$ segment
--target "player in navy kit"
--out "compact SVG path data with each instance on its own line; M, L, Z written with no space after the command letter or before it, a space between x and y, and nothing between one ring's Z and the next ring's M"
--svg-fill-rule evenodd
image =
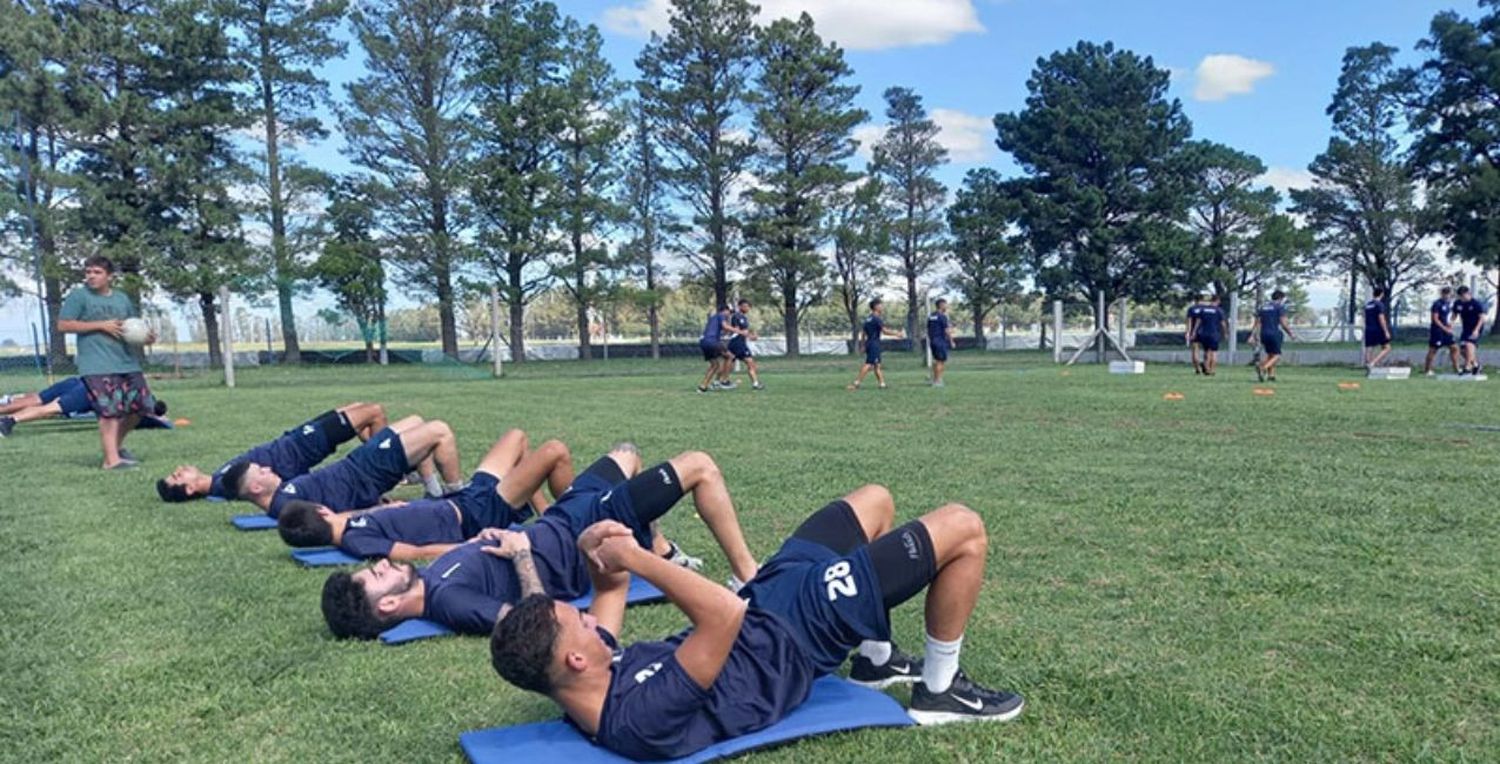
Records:
M1186 322L1185 341L1189 345L1191 362L1196 374L1204 373L1200 356L1201 348L1196 337L1196 330L1202 308L1207 299L1207 294L1200 294L1186 312Z
M157 492L164 502L181 502L211 496L227 500L238 498L224 486L223 475L240 462L254 462L268 468L284 480L305 475L315 466L334 453L341 444L357 437L364 441L387 424L385 411L380 404L354 402L326 412L286 431L274 440L257 445L228 461L209 476L193 465L179 465L170 475L157 481Z
M1367 369L1373 370L1390 354L1392 334L1389 322L1389 310L1385 302L1386 290L1382 287L1377 286L1372 289L1372 298L1363 305L1364 332L1364 363Z
M371 638L403 620L419 617L434 620L462 633L488 634L503 611L530 593L571 600L588 592L591 583L576 542L585 529L603 520L611 520L648 548L655 546L652 556L674 567L689 567L686 557L654 531L655 522L689 492L697 511L725 552L736 578L753 579L758 567L745 542L721 472L711 457L701 452L689 452L641 471L639 454L631 444L622 444L590 466L538 521L517 533L489 529L473 542L457 546L424 569L384 560L353 573L334 573L325 583L321 610L336 637Z
M1259 307L1249 333L1250 344L1260 344L1265 357L1256 361L1257 376L1260 381L1276 381L1275 370L1282 354L1283 340L1289 337L1294 339L1287 317L1286 294L1282 289L1273 291L1270 302L1264 304Z
M764 390L763 386L759 380L757 363L748 342L759 338L750 328L749 313L751 306L749 299L740 299L737 303L737 309L731 313L725 330L732 335L727 344L727 349L732 356L733 360L745 363L747 372L751 379L753 390ZM733 390L734 384L729 378L733 362L723 364L719 387Z
M852 391L857 390L868 373L873 369L880 389L886 389L886 383L883 375L881 337L885 335L901 338L903 334L885 327L883 315L883 301L876 297L869 302L870 313L862 326L863 344L865 352L865 360L855 379L847 388Z
M705 376L697 389L699 393L706 393L711 389L719 390L722 386L719 380L721 376L727 376L729 364L733 361L723 336L729 324L729 309L727 305L720 304L715 312L709 314L700 342L700 349L708 366Z
M386 557L399 562L435 557L477 535L483 528L502 528L521 523L547 506L541 487L546 484L554 497L562 496L574 480L571 454L564 443L552 439L531 452L525 431L511 429L498 440L481 461L464 490L443 497L423 499L364 512L339 513L310 501L289 501L278 516L278 531L289 546L304 547L335 545L348 554L362 558Z
M1424 365L1424 373L1428 376L1434 376L1433 366L1438 350L1447 347L1454 373L1460 373L1460 357L1453 326L1454 312L1453 289L1445 285L1441 290L1439 298L1433 302L1430 308L1429 345Z
M944 387L943 375L949 355L954 343L953 332L948 315L948 301L940 298L934 303L935 311L929 315L927 322L927 330L929 346L932 354L933 366L931 385L937 387Z
M1216 374L1217 364L1217 354L1227 322L1224 311L1220 306L1221 298L1216 295L1211 298L1208 304L1200 305L1198 316L1192 327L1195 341L1203 350L1202 373L1211 376Z
M1460 321L1461 329L1459 341L1463 364L1463 370L1459 373L1467 375L1478 375L1482 369L1478 361L1477 350L1488 309L1481 300L1470 296L1470 289L1464 285L1457 289L1458 299L1454 306L1454 310Z
M961 505L949 504L892 531L894 508L888 490L868 485L821 509L801 525L738 596L700 576L662 563L639 546L627 530L607 523L588 529L578 543L588 560L596 596L588 612L542 597L527 597L500 619L491 638L491 659L498 673L512 684L552 697L574 725L604 748L635 760L684 757L716 742L762 729L779 721L806 700L814 679L837 671L851 651L872 643L891 653L888 611L926 588L926 653L908 713L922 724L1015 718L1025 705L1019 695L978 686L958 668L964 631L983 583L987 538L981 517ZM629 576L639 575L660 588L693 624L669 640L618 645Z
M451 427L439 420L425 421L415 415L401 420L377 432L366 442L334 464L286 481L268 466L251 461L236 462L223 476L223 483L231 496L254 503L275 519L287 502L298 500L310 501L339 512L376 506L383 502L383 494L400 484L408 471L431 459L439 473L438 489L428 488L429 495L438 496L458 491L462 486L456 442Z
M71 377L60 380L37 392L5 396L0 402L0 438L9 437L18 424L57 417L78 417L94 415L93 403L89 398L88 389L81 377ZM158 398L151 415L143 415L137 427L143 429L167 427L162 418L167 410L166 404Z

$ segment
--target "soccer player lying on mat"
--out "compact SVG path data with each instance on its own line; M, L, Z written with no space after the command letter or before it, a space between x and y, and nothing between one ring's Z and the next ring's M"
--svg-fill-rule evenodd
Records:
M363 512L339 513L310 501L296 500L285 503L278 519L278 530L284 542L295 547L336 545L351 556L407 561L437 557L487 528L503 528L520 523L547 506L539 487L546 483L555 497L561 497L575 479L569 449L558 440L549 440L532 453L525 433L518 429L507 432L491 448L472 475L468 486L456 493Z
M690 451L641 472L639 455L634 446L622 443L579 475L570 489L534 523L521 531L485 530L478 541L457 546L422 570L384 559L358 571L333 573L324 584L321 610L334 636L369 639L409 618L426 618L464 634L489 634L501 613L529 594L570 600L588 593L591 581L577 544L580 533L597 522L609 520L655 554L666 565L683 568L695 562L670 543L655 540L654 523L690 491L696 510L723 549L737 580L748 580L756 574L756 563L745 543L722 473L709 454Z
M228 461L209 476L193 465L179 465L171 474L157 481L157 491L162 500L168 502L182 502L211 496L227 500L237 498L224 484L223 476L238 463L253 462L269 469L282 479L287 480L306 474L315 466L336 452L340 445L356 437L364 441L387 425L386 413L380 404L354 402L323 413L304 423L288 430L274 440L257 445Z
M60 380L39 392L0 397L0 438L11 436L17 425L27 422L59 417L75 417L95 414L85 382L79 377L71 377ZM167 411L167 404L158 397L150 414L142 415L138 429L169 427L163 418Z
M412 416L403 419L377 432L366 442L333 464L292 479L284 479L268 466L252 461L240 461L223 474L223 483L232 496L254 503L275 519L285 505L292 500L309 501L339 512L372 507L383 503L385 493L400 484L408 471L431 459L439 473L442 484L428 489L429 495L442 495L462 489L456 442L452 430L445 422Z
M492 634L492 665L509 683L550 696L578 728L608 750L635 759L681 758L716 742L773 725L806 699L815 678L835 672L853 649L875 664L894 654L887 611L926 588L926 653L908 712L920 724L1013 719L1024 707L1021 696L978 686L959 669L960 645L983 580L987 542L981 517L961 505L948 504L892 531L894 507L888 490L871 484L812 514L737 596L699 575L665 564L640 548L627 530L608 523L588 529L578 541L593 580L595 596L589 613L543 597L527 597L502 617ZM660 588L691 620L693 626L666 641L639 642L621 650L618 642L630 574L641 576Z

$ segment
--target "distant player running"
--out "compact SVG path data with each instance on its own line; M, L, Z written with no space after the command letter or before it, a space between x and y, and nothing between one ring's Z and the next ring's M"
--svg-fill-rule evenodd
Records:
M1488 307L1476 297L1471 297L1468 286L1460 286L1457 291L1458 298L1454 309L1459 318L1461 327L1460 338L1460 347L1464 367L1460 373L1466 375L1478 375L1483 369L1478 360L1477 349L1485 323Z
M381 505L385 493L399 485L408 471L431 458L441 476L440 495L455 492L463 488L455 439L451 428L441 420L424 421L419 417L407 417L377 432L366 442L335 463L296 478L284 479L268 466L251 461L239 461L223 475L224 484L234 497L252 502L263 509L271 518L277 518L286 503L297 500L309 501L339 512Z
M1215 375L1217 368L1217 355L1227 323L1226 314L1220 306L1221 298L1215 294L1207 304L1199 306L1198 318L1192 325L1194 340L1203 350L1202 373L1209 376Z
M958 666L964 635L984 580L987 540L983 519L966 507L950 503L892 531L894 508L888 490L867 485L817 511L800 526L738 596L703 577L659 561L636 543L627 529L606 523L587 530L578 545L588 560L596 596L588 613L544 597L528 596L499 620L491 640L492 664L513 685L549 696L582 733L612 752L636 760L684 757L715 743L766 728L784 718L807 699L814 680L837 671L853 650L889 661L894 654L889 611L925 589L926 652L920 670L896 678L913 682L909 715L921 724L1013 720L1025 706L1021 696L975 684ZM660 588L693 626L663 641L641 641L622 648L618 640L624 620L629 577L638 575Z
M387 425L386 414L381 404L354 402L326 412L287 430L274 440L257 445L229 460L209 476L193 465L180 465L168 476L159 480L156 486L160 498L167 502L180 502L209 497L228 500L237 498L224 481L224 475L239 462L254 462L269 469L284 481L307 474L311 469L336 452L340 445L357 437L363 442ZM425 470L431 474L430 464ZM439 487L432 484L429 490Z
M336 546L354 557L408 561L438 557L487 528L502 528L521 523L548 505L539 490L545 483L554 496L562 496L575 480L570 452L562 442L551 439L532 452L525 431L511 429L496 442L473 473L469 485L457 493L361 512L339 513L310 501L289 501L283 508L277 521L281 538L292 547Z
M1189 306L1186 312L1186 329L1184 338L1190 349L1190 359L1196 375L1204 373L1200 354L1201 348L1196 337L1196 329L1199 321L1202 308L1207 299L1207 294L1199 294L1193 304Z
M750 328L749 312L752 306L748 299L740 299L737 303L737 308L729 317L729 324L726 330L732 334L727 344L727 348L734 360L745 363L747 372L752 382L752 390L764 390L758 376L758 365L748 342L759 338ZM735 386L728 376L732 367L732 362L722 366L721 387L731 389Z
M858 390L867 374L873 369L879 388L884 390L887 386L883 374L881 337L888 335L897 338L905 337L902 333L885 327L883 301L876 297L869 302L870 313L862 327L863 347L865 351L865 360L855 380L846 388L851 391Z
M1453 323L1455 306L1452 287L1443 286L1439 298L1433 302L1430 308L1429 345L1424 365L1424 373L1428 376L1434 376L1433 364L1439 349L1447 348L1454 374L1460 373L1460 361L1459 350L1455 336Z
M704 377L697 389L700 394L723 388L719 378L727 375L727 370L733 359L724 340L725 329L729 324L729 307L721 304L715 312L709 314L700 342L700 349L708 366Z
M1261 381L1276 381L1276 367L1281 357L1283 341L1287 338L1295 339L1287 318L1286 293L1279 289L1272 292L1271 300L1258 308L1249 336L1251 344L1259 344L1265 356L1256 363L1257 378Z
M1386 291L1383 287L1376 286L1372 290L1372 298L1363 305L1364 333L1363 331L1364 363L1367 370L1372 370L1378 367L1391 351L1392 332L1389 323L1389 309L1385 301Z
M932 354L933 366L931 385L935 387L944 387L943 376L950 351L954 344L952 327L948 315L948 300L939 298L935 303L935 311L928 316L927 323L928 342Z

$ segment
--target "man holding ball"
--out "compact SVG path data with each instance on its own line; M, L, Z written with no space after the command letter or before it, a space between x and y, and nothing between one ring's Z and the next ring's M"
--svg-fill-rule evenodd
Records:
M78 334L75 363L88 391L89 399L98 417L100 439L104 457L102 468L109 470L133 468L139 463L122 447L124 439L144 415L153 412L155 401L145 379L139 357L139 347L155 341L154 333L148 329L138 345L130 348L124 340L127 319L139 319L138 310L126 295L113 289L114 264L107 257L93 256L86 260L84 266L84 288L74 290L67 295L60 310L58 326L62 332Z

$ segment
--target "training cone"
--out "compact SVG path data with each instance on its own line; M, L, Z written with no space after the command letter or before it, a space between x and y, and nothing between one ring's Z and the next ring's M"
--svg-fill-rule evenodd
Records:
M1254 395L1266 397L1275 395L1275 390L1271 388L1256 387L1252 391Z
M1344 391L1359 390L1361 387L1360 383L1356 382L1338 382L1338 388Z
M174 426L179 427L187 426L191 425L191 420L184 418L178 418L173 421Z
M1179 392L1168 392L1163 395L1163 400L1170 401L1179 401L1184 400L1185 396Z

